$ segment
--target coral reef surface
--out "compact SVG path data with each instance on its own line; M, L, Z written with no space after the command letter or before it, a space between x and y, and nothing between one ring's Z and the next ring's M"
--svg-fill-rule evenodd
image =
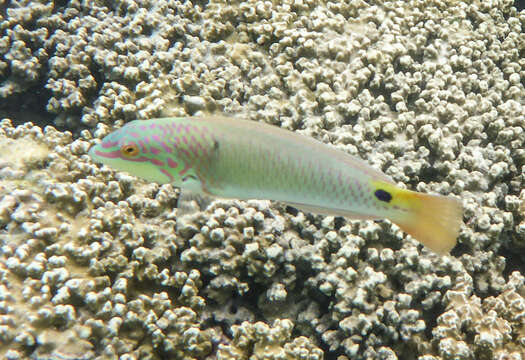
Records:
M21 0L0 2L0 224L0 357L10 360L137 359L338 359L470 360L525 359L525 173L525 10L518 11L511 0L276 1L80 0L63 1ZM461 197L464 205L464 222L456 249L444 258L428 252L389 221L373 222L321 216L266 201L218 200L205 210L177 222L178 188L150 183L93 163L86 154L92 143L130 119L204 114L224 112L286 128L315 138L364 159L406 188Z

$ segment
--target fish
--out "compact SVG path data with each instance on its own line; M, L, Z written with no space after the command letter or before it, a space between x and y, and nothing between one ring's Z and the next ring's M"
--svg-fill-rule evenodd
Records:
M251 199L279 201L301 210L319 214L366 220L389 219L405 232L437 254L447 254L455 246L462 222L462 201L454 197L421 193L398 187L388 176L368 165L365 161L312 138L268 124L220 115L194 117L162 118L144 120L134 120L109 134L91 148L88 153L92 160L151 182L162 184L168 183L186 190L218 198L247 200Z

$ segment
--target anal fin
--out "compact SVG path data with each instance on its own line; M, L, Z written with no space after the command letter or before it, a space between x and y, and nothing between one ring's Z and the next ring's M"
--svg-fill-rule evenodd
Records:
M315 214L330 216L338 216L345 217L349 219L360 220L371 220L378 219L378 217L374 216L357 213L342 209L332 208L328 208L320 206L309 205L305 204L290 202L285 203L304 212L309 212Z

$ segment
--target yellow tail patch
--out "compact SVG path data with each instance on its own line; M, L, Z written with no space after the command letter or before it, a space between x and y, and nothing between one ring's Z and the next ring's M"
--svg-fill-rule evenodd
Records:
M446 254L456 245L457 239L462 221L462 204L460 200L450 197L426 194L398 188L394 185L378 182L374 184L379 189L385 189L393 196L389 204L407 210L389 218L403 230L427 247L438 254Z

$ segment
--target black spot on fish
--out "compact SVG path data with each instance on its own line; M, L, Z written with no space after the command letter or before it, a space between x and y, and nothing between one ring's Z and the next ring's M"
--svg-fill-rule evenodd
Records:
M389 202L392 200L392 195L388 192L384 190L380 189L379 189L375 191L374 194L378 200L383 201L388 203Z
M218 150L219 148L219 143L215 138L213 141L213 146L214 150Z

